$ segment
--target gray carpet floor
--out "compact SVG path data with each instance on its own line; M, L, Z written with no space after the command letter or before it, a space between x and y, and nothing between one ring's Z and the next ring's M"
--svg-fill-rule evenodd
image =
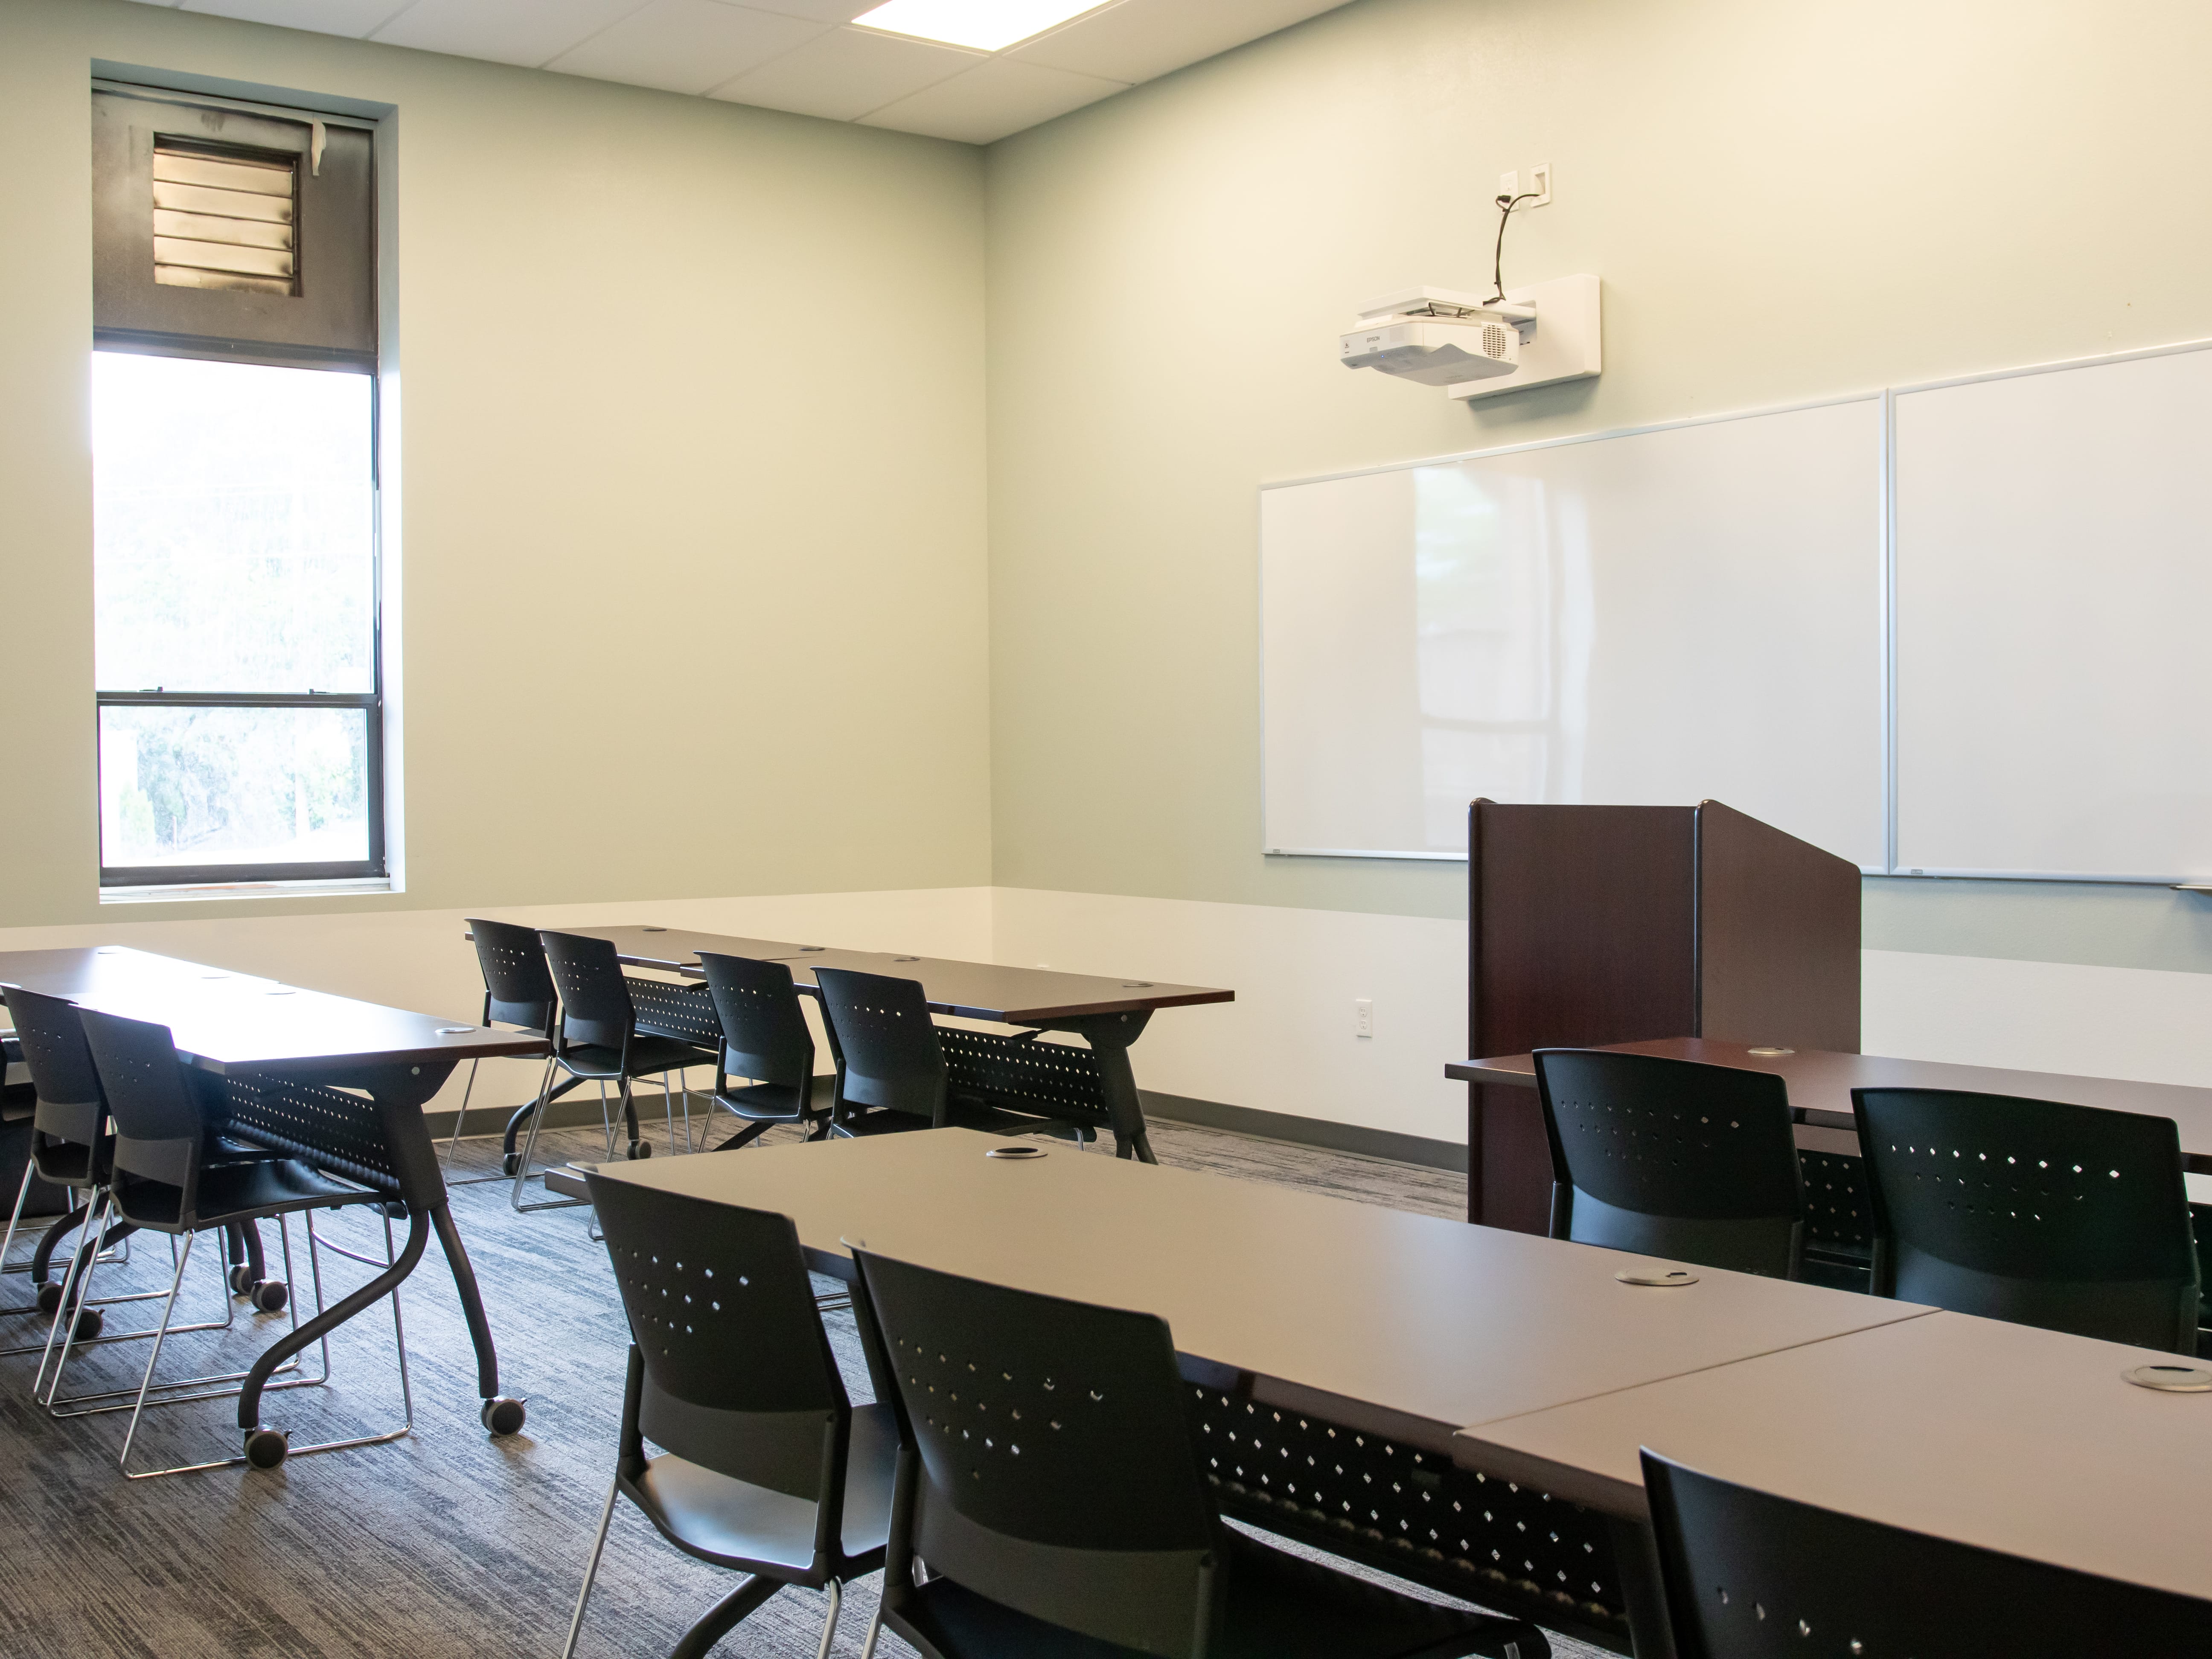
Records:
M128 1482L115 1465L125 1424L120 1413L53 1420L27 1399L36 1355L0 1358L0 1655L53 1659L386 1658L545 1659L557 1654L611 1473L628 1335L607 1261L579 1209L514 1215L501 1184L456 1187L455 1206L500 1345L503 1387L531 1401L526 1431L495 1442L478 1425L472 1354L436 1244L403 1296L416 1428L392 1444L294 1458L276 1472L228 1470ZM627 1504L618 1507L579 1657L665 1655L685 1626L736 1581L668 1547ZM1443 1172L1164 1123L1153 1133L1162 1161L1443 1216L1462 1213L1463 1180ZM396 1426L403 1413L389 1317L373 1310L331 1340L331 1383L268 1396L262 1420L290 1431L293 1446ZM134 1468L228 1455L238 1448L233 1403L204 1400L149 1412L132 1455ZM717 1654L813 1659L826 1604L820 1595L786 1589L722 1643ZM161 1358L164 1377L241 1369L288 1316L252 1316L236 1304L231 1329L173 1338ZM70 1362L69 1391L135 1387L148 1343L104 1345ZM172 1267L167 1242L140 1237L130 1263L100 1269L96 1294L167 1287ZM178 1318L219 1319L226 1302L212 1249L190 1261ZM858 1656L875 1605L872 1579L848 1594L835 1653ZM318 1223L325 1240L381 1257L380 1224L356 1214ZM868 1389L848 1315L833 1316L833 1337L856 1400ZM372 1270L324 1254L325 1293L333 1300ZM455 1175L495 1168L495 1142L462 1142ZM597 1132L549 1133L540 1151L590 1156ZM151 1328L157 1303L113 1308L110 1332ZM44 1320L0 1316L0 1345L39 1340ZM0 1310L24 1300L24 1279L0 1280ZM305 1239L292 1228L297 1284L307 1287ZM878 1653L906 1659L912 1650L886 1636ZM1559 1639L1563 1656L1596 1652Z

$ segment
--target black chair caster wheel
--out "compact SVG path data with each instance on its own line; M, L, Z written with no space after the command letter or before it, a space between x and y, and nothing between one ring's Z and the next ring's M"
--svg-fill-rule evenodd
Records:
M98 1337L104 1328L104 1314L98 1308L86 1308L81 1310L76 1322L75 1340L79 1342L88 1341Z
M283 1462L289 1451L289 1436L283 1431L266 1428L258 1428L246 1433L243 1452L248 1464L254 1468L273 1469Z
M235 1263L228 1269L228 1282L234 1295L243 1297L250 1295L255 1282L252 1267L246 1263Z
M36 1304L39 1311L50 1316L58 1311L63 1297L63 1288L57 1282L40 1285L36 1292Z
M283 1280L266 1279L254 1283L247 1293L248 1301L258 1313L273 1313L283 1311L289 1300L289 1288Z
M526 1403L522 1400L498 1395L483 1401L480 1414L484 1427L495 1437L510 1436L522 1430L526 1419Z
M629 1145L626 1153L628 1158L634 1161L651 1158L653 1150L650 1142L641 1140Z
M520 1168L520 1158L519 1153L508 1152L504 1155L501 1161L501 1174L503 1177L512 1179Z

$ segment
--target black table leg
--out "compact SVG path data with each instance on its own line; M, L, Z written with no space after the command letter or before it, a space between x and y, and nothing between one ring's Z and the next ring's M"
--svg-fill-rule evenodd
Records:
M239 1397L238 1420L241 1431L250 1434L259 1426L258 1407L262 1391L278 1366L397 1289L419 1262L428 1243L431 1218L424 1212L411 1209L407 1239L396 1261L370 1281L280 1339L263 1352L248 1372Z
M554 1085L543 1094L517 1109L508 1120L502 1135L502 1167L511 1174L511 1160L517 1155L519 1137L526 1127L532 1116L551 1103L580 1085L581 1079L570 1076Z
M240 1425L252 1430L259 1394L274 1366L394 1289L418 1264L434 1225L448 1261L477 1357L483 1424L495 1435L512 1434L524 1426L526 1403L498 1395L497 1356L476 1277L451 1214L442 1170L421 1109L450 1076L454 1062L364 1066L321 1073L312 1079L275 1077L240 1080L229 1104L233 1121L249 1136L390 1194L405 1206L410 1222L408 1243L399 1260L365 1286L277 1344L257 1364L240 1400ZM366 1091L374 1116L368 1118L358 1096L339 1091L347 1089Z
M1150 1145L1142 1106L1127 1052L1148 1024L1150 1010L1054 1021L1048 1029L1065 1030L1083 1036L1097 1055L1109 1121L1116 1139L1116 1157L1158 1164Z
M495 1347L473 1269L447 1203L441 1202L429 1213L453 1273L477 1360L480 1396L489 1404L499 1396L499 1372Z

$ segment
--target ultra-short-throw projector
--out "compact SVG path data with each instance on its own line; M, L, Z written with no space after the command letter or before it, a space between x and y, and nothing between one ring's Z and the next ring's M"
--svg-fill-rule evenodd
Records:
M1534 321L1534 307L1524 303L1490 302L1474 294L1424 286L1373 301L1361 309L1361 326L1340 337L1340 361L1350 368L1372 368L1423 384L1449 386L1512 374L1521 365L1522 326Z

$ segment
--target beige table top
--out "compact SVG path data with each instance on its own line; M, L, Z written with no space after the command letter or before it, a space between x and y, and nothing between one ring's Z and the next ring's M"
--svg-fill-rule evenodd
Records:
M2102 1079L1807 1049L1762 1051L1741 1043L1683 1036L1606 1046L1606 1051L1677 1058L1765 1072L1784 1078L1793 1111L1802 1122L1847 1130L1854 1124L1850 1091L1856 1087L1907 1086L2003 1094L2170 1117L2177 1122L2185 1158L2191 1169L2212 1174L2212 1088ZM1449 1063L1445 1075L1457 1080L1535 1087L1533 1058L1524 1054Z
M811 969L824 966L917 980L934 1012L957 1017L1025 1025L1234 1000L1234 991L1130 978L1098 976L902 954L864 951L641 926L572 928L566 931L615 943L622 960L632 965L696 975L699 951L786 962L801 990L815 990Z
M420 1065L509 1055L543 1055L549 1047L540 1036L479 1028L472 1020L442 1018L371 1004L125 946L0 952L0 980L104 1011L169 1026L178 1051L204 1069L224 1073L281 1069L290 1074L383 1065Z
M1646 1514L1638 1462L1640 1446L1723 1479L1888 1524L2200 1597L2212 1597L2212 1394L2158 1393L2124 1382L2122 1372L2139 1364L2176 1364L2175 1356L1942 1311L1464 1431L1453 1454L1459 1463L1631 1518Z
M1911 1304L1712 1270L1684 1289L1633 1288L1613 1276L1640 1257L1240 1180L1054 1148L1045 1158L1018 1161L985 1158L1002 1139L951 1129L599 1167L616 1179L790 1214L818 1270L850 1274L845 1237L937 1267L1042 1292L1152 1312L1167 1319L1185 1356L1253 1377L1258 1398L1448 1453L1452 1430L1927 1312Z

